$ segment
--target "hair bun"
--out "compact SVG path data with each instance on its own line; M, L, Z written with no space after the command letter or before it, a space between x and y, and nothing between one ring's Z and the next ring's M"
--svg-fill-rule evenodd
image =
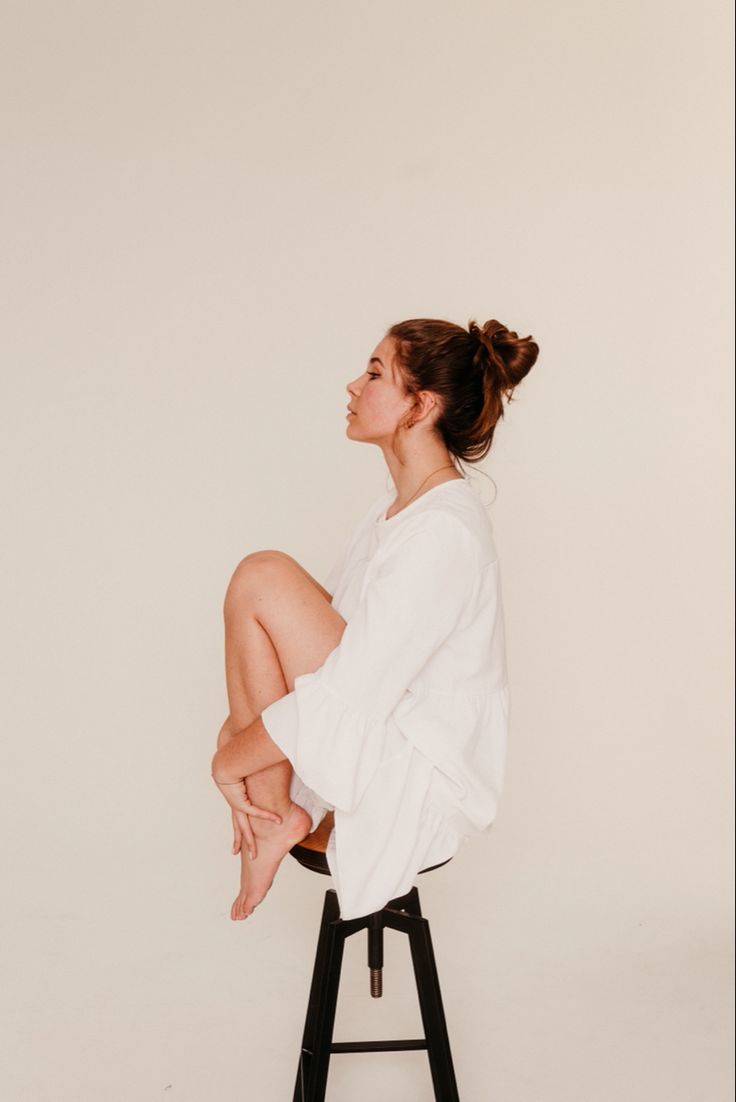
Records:
M455 323L433 318L415 318L393 324L385 334L395 342L395 360L408 395L415 397L419 391L431 391L437 396L440 409L432 427L451 455L459 460L478 463L490 450L496 426L504 414L504 401L511 401L514 388L536 361L539 349L531 337L521 338L496 319L489 320L481 327L472 319L466 327Z
M481 332L483 334L487 337L489 341L495 343L494 339L500 334L504 334L509 333L508 328L497 321L492 320L485 323Z
M513 390L533 366L538 354L538 347L531 337L523 338L496 319L491 319L480 328L474 320L469 321L468 333L477 340L478 345L473 357L473 366L479 366L489 371L503 391Z

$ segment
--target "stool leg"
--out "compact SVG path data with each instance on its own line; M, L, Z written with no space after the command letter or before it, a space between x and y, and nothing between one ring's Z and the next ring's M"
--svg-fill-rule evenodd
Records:
M344 944L336 892L331 889L326 892L313 973L294 1094L292 1102L323 1102L325 1096Z
M459 1102L459 1098L446 1023L428 921L415 915L409 915L407 926L414 969L435 1095L437 1102Z

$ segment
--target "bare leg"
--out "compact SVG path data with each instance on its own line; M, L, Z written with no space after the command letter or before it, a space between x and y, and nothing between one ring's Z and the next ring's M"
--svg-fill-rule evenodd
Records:
M258 552L243 559L233 576L224 602L226 678L232 730L241 730L251 723L268 705L292 689L294 676L316 669L340 639L346 621L330 606L328 593L297 562L281 552ZM277 812L284 821L280 824L251 819L258 852L253 862L241 848L241 889L230 910L233 920L247 917L268 892L281 859L296 842L300 841L311 831L311 817L289 799L292 766L287 760L248 777L248 790L254 804Z
M225 656L226 678L231 723L234 732L241 730L250 724L267 706L287 693L288 689L273 645L266 631L249 611L241 601L235 615L225 615ZM252 775L248 778L248 793L254 804L282 815L288 810L292 766L287 760Z

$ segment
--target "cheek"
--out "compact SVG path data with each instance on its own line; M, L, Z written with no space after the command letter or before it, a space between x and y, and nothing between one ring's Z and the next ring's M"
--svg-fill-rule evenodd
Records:
M378 423L385 428L392 428L405 412L405 405L397 394L389 390L380 387L380 383L372 387L370 383L361 395L361 413L365 410L365 416L370 416L372 420Z
M395 403L391 395L384 393L383 394L375 393L371 397L370 406L372 414L383 421L389 420L394 416L395 410Z

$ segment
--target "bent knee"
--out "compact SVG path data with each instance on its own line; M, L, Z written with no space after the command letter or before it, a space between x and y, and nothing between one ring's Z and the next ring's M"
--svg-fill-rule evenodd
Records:
M236 568L236 571L248 564L274 562L293 561L292 557L285 552L275 549L265 549L252 552L247 555L241 560Z
M227 588L224 603L225 615L235 603L239 605L257 589L261 591L263 586L277 577L295 561L287 553L274 549L266 549L250 553L240 560L234 571Z

